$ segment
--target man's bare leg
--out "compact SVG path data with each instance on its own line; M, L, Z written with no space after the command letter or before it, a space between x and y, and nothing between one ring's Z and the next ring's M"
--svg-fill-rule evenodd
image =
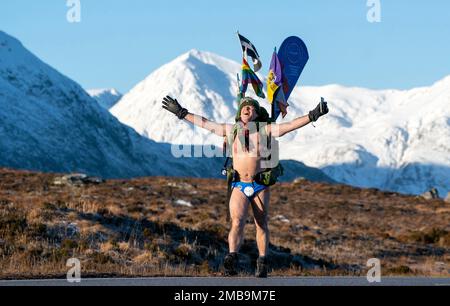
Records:
M231 196L230 203L231 229L229 235L229 253L224 259L224 270L225 276L234 276L238 274L238 252L240 248L243 241L244 234L244 230L248 212L249 202L246 196L238 189L234 189Z
M270 189L265 190L260 192L252 201L252 206L256 228L256 240L260 257L264 257L268 255L269 242L269 238L268 217L268 213L270 198Z
M247 198L240 190L235 188L232 193L229 206L230 210L231 222L231 229L228 237L229 245L229 253L236 253L238 252L243 241L244 234L244 230L248 213L249 202Z

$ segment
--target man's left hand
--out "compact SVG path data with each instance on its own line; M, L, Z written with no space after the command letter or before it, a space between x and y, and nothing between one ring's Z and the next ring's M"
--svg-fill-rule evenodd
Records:
M327 103L322 97L322 100L317 107L313 110L309 112L309 118L311 122L315 122L321 117L327 114L328 114L329 110L327 104Z

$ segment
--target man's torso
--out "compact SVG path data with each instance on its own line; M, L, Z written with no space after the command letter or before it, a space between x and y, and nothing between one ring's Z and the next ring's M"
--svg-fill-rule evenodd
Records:
M241 131L239 131L234 140L232 145L233 167L239 174L241 182L253 182L253 176L266 169L262 167L262 162L268 154L267 141L263 135L265 134L254 131L248 135L248 141L245 141L245 134Z

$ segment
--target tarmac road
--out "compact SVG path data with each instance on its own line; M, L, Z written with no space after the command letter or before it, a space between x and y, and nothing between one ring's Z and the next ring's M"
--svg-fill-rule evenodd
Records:
M362 277L292 277L286 278L276 277L264 279L250 278L224 278L220 277L212 278L192 278L176 277L172 278L160 277L154 278L113 278L91 279L81 279L81 283L69 283L66 279L54 280L0 280L0 286L177 286L181 287L204 286L222 287L243 286L346 286L450 286L450 278L434 278L412 277L382 278L380 283L369 283L366 278Z

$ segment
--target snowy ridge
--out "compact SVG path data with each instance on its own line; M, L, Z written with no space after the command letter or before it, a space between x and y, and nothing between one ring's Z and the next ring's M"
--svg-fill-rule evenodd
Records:
M93 89L87 90L87 93L93 98L104 108L108 110L114 106L122 97L123 95L113 88L109 89Z
M371 90L363 88L351 88L335 85L316 87L296 87L291 97L288 117L284 121L303 115L316 106L322 96L328 99L331 113L316 124L317 128L308 126L281 139L281 158L303 162L307 165L319 168L336 181L362 187L372 187L406 193L418 194L437 186L442 197L450 190L450 88L450 76L430 86L408 90ZM211 53L192 50L152 73L143 81L138 84L110 110L120 121L136 129L140 134L156 141L180 144L197 144L210 143L221 145L221 139L174 119L173 115L161 110L161 100L166 95L171 95L192 112L219 122L232 122L235 114L236 73L240 72L240 64ZM269 108L267 102L260 103Z

